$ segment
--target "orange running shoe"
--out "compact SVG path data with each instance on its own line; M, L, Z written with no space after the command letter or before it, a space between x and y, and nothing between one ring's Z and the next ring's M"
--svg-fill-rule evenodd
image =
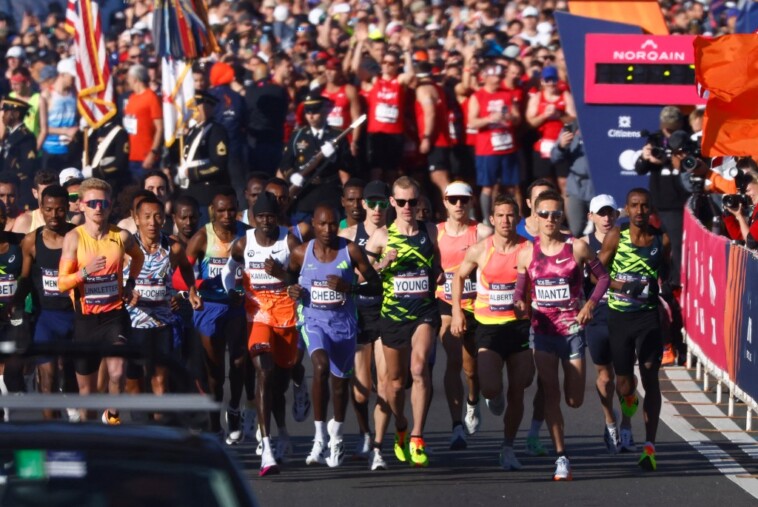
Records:
M677 356L671 344L665 344L664 347L661 366L672 366L676 364Z

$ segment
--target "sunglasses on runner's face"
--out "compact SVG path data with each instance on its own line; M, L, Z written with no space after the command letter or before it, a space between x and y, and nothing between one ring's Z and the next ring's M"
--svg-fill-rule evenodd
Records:
M466 196L450 196L452 197L447 197L446 199L449 203L453 205L457 205L460 202L463 206L467 205L470 201L470 197Z
M92 199L83 203L90 209L97 209L99 206L103 210L110 208L110 201L106 199Z
M79 194L77 193L69 193L68 196L68 200L70 203L74 203L78 201L79 201Z
M411 208L416 207L418 204L418 200L419 199L416 198L412 199L395 199L395 201L398 207L403 208L408 204Z
M563 215L564 215L563 211L558 210L554 211L544 210L538 210L537 215L541 218L546 219L550 218L554 218L556 221L562 219Z
M382 210L383 210L387 208L389 204L387 200L375 200L365 199L366 206L370 209L374 209L378 208Z

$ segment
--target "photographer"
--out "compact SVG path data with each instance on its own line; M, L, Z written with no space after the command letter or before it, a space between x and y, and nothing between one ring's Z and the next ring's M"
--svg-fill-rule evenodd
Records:
M758 221L756 217L758 210L758 172L753 168L742 171L745 185L742 193L748 199L734 199L734 202L724 199L724 224L728 236L734 240L744 240L747 247L751 249L758 249Z
M582 138L577 120L564 125L556 144L552 149L550 155L551 162L555 164L564 161L569 165L569 171L566 186L566 193L568 197L566 204L566 209L568 224L573 236L578 238L582 235L587 223L587 217L590 202L595 194L594 187L590 175Z

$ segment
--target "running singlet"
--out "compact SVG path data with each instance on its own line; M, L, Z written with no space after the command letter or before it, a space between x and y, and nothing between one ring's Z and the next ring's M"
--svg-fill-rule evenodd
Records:
M149 253L144 246L138 233L135 233L135 239L144 255L144 263L141 271L135 279L135 290L139 295L137 307L127 306L132 328L139 329L146 329L162 327L170 324L174 321L170 306L170 300L173 291L170 258L170 239L161 233L159 246L155 252ZM129 266L124 267L124 277L129 276Z
M518 237L516 248L511 252L506 254L497 252L494 246L492 235L486 239L485 247L487 254L485 264L479 267L477 274L477 288L476 299L474 303L474 316L477 321L486 325L498 325L516 320L513 297L515 290L517 274L518 256L522 249L528 245L529 241L522 237Z
M4 253L0 254L0 307L12 304L17 288L18 280L21 273L23 261L23 255L20 243L23 238L23 234L7 233L8 244L8 250Z
M332 106L326 120L329 126L342 130L346 129L350 125L351 121L350 102L345 91L347 86L343 85L333 92L329 92L323 87L321 95L331 100Z
M58 288L58 271L61 257L62 249L50 249L44 244L43 235L44 229L40 228L35 231L35 258L31 273L32 281L41 310L73 311L73 304L67 293L61 293Z
M271 258L280 263L286 270L289 265L290 251L287 239L288 229L280 225L277 240L270 246L262 246L257 243L254 233L255 229L251 229L246 232L246 247L244 253L244 260L243 283L245 290L245 306L248 322L257 322L278 328L292 327L296 325L296 302L288 296L284 282L266 273L264 266L266 259Z
M358 307L379 307L382 302L382 295L377 295L371 296L357 295L356 299ZM357 224L356 231L355 242L364 253L366 253L366 245L369 239L369 235L366 230L363 222Z
M330 289L327 282L327 276L335 275L343 279L346 283L351 285L354 279L354 267L347 248L348 242L345 238L338 238L339 246L335 259L327 263L323 263L317 259L314 250L315 240L311 240L307 245L298 282L305 292L302 302L304 320L315 319L328 323L330 327L343 322L343 318L347 318L347 324L355 327L356 315L354 300L352 295Z
M404 87L397 78L388 81L379 76L368 95L368 118L367 133L402 134L404 130L403 117L404 119L405 91Z
M661 231L653 228L654 240L650 246L642 247L634 245L631 240L629 227L626 223L621 229L618 247L610 271L611 279L620 282L639 281L647 284L641 294L636 298L631 297L612 290L609 291L609 307L619 312L629 312L651 310L658 308L658 274L663 262L663 244Z
M573 252L573 238L567 238L562 249L556 256L546 256L541 249L539 236L534 241L533 258L528 268L529 277L531 281L532 311L532 326L536 334L569 336L577 333L582 329L575 319L579 312L583 298L582 290L583 278L582 270L575 260Z
M534 145L534 150L539 153L542 158L550 158L550 152L557 141L564 124L559 118L547 120L537 128L541 138L537 140ZM554 105L557 114L561 115L565 114L566 108L566 103L563 92L555 102L548 101L545 97L544 92L540 92L537 114L542 115L550 104Z
M438 95L438 99L434 105L435 113L435 121L430 140L433 147L451 147L449 116L447 101L444 90L436 84L432 84L437 91ZM417 128L419 141L422 141L426 131L423 107L417 99L415 102L415 111L417 122Z
M399 322L415 321L426 312L435 310L433 306L434 300L433 275L434 247L424 224L420 222L418 235L410 236L404 236L398 232L396 222L388 227L388 238L385 252L393 249L397 251L397 257L381 274L383 281L383 298L380 316Z
M470 223L464 234L457 236L446 235L445 221L438 225L438 246L440 253L441 266L445 274L445 284L437 287L435 296L439 299L451 303L452 299L452 285L454 276L464 259L466 250L477 242L477 223ZM476 282L476 276L473 272L465 281L461 298L461 308L469 311L473 310L477 287Z
M205 300L221 302L228 301L228 295L222 284L221 273L229 258L231 251L232 242L225 243L220 240L214 231L212 223L205 224L207 241L205 253L199 264L199 277L202 281L199 291L200 296ZM235 225L235 232L234 239L244 236L246 232L245 224L237 221ZM236 274L236 286L241 288L242 274L242 267Z
M106 234L99 240L95 239L86 231L83 225L75 228L78 236L77 259L77 265L80 269L88 264L95 258L103 255L106 259L105 268L94 273L89 273L85 279L75 287L72 295L75 307L85 315L103 313L123 308L122 293L123 280L122 276L124 247L121 236L121 229L111 224Z
M475 153L478 156L505 155L513 153L517 151L512 125L508 122L504 123L490 124L480 128L476 138ZM475 93L479 106L479 118L485 118L494 113L500 113L509 110L513 102L513 96L509 91L501 90L491 93L482 88Z

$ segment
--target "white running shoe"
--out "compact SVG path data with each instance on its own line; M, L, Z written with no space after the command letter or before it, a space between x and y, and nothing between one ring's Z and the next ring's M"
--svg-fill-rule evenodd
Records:
M256 431L255 437L258 443L256 449L256 455L261 456L263 452L263 447L262 436L260 428L260 426L257 426Z
M493 415L498 416L502 416L504 412L505 408L505 397L503 392L501 391L499 395L496 398L490 399L485 398L485 402L489 410Z
M571 471L569 460L565 456L561 456L555 461L556 467L553 479L555 481L568 481L572 480L572 476Z
M307 383L304 378L302 385L298 386L293 383L293 396L294 398L292 408L292 414L295 421L300 422L304 421L309 415L311 404L309 396Z
M329 449L329 455L326 459L326 462L329 467L337 467L341 465L344 459L344 444L342 436L337 434L333 427L337 424L334 419L330 419L327 425L327 431L330 437L328 445Z
M261 465L259 473L259 476L271 475L279 473L279 468L276 460L273 454L269 448L267 451L262 453L261 460Z
M243 438L252 439L254 432L257 427L257 410L250 408L245 408L242 413L242 424Z
M76 423L80 422L81 420L81 415L79 410L70 408L65 410L66 411L69 422Z
M620 428L620 444L619 448L621 453L630 452L636 452L637 448L633 438L633 436L631 428Z
M279 434L276 440L275 449L273 454L275 459L277 463L285 463L289 455L291 455L293 451L292 446L289 435L285 433L286 434Z
M465 450L467 446L466 434L462 425L458 424L454 428L452 432L449 449L451 450Z
M517 458L514 450L512 446L507 446L503 445L500 452L499 459L500 464L503 469L507 471L514 470L522 470L522 465Z
M383 470L387 470L388 466L382 456L380 450L375 448L376 449L371 450L368 461L369 469L370 471Z
M305 461L306 465L317 464L326 464L325 449L326 451L324 442L317 440L313 440L313 446L310 452Z
M227 432L226 445L235 445L241 443L243 440L244 436L242 428L241 414L239 410L228 408L225 414L227 426Z
M615 425L609 427L606 423L604 433L604 442L609 453L613 455L617 454L619 451L620 441L619 432Z
M479 428L481 421L479 406L478 400L474 406L470 404L466 400L466 413L464 419L464 423L466 427L466 430L469 435L474 435Z
M366 433L359 437L353 457L355 459L368 459L371 451L371 437L370 433Z

